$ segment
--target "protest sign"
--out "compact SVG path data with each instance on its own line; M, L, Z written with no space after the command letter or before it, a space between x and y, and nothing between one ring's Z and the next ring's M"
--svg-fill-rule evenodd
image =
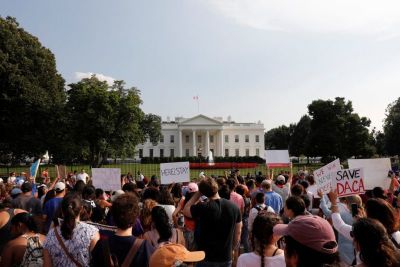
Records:
M101 188L106 191L110 191L113 190L113 191L122 189L121 188L121 169L119 168L92 168L92 175L93 185L97 188Z
M67 177L67 173L66 166L64 165L55 165L56 169L57 177L60 177L60 179L65 179Z
M348 159L349 168L363 168L365 185L365 190L372 190L373 188L378 186L384 189L388 189L390 185L391 180L388 176L388 172L391 168L390 158L378 158L376 159Z
M290 162L289 154L288 150L265 150L265 152L266 164L268 168L274 168L285 167L289 167L291 163Z
M170 184L176 182L190 182L190 173L189 162L177 162L173 163L164 163L160 164L160 170L161 184Z
M343 197L353 195L364 194L365 192L364 182L363 169L359 168L354 169L345 169L339 170L334 174L332 174L334 184L337 191L338 197Z
M328 164L314 171L313 173L316 185L317 185L317 189L322 191L325 194L330 192L332 187L332 180L331 173L335 174L337 171L341 169L340 165L340 161L341 160L337 159Z

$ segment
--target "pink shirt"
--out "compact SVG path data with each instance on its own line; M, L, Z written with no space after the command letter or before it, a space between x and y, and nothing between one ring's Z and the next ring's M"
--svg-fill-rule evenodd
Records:
M239 194L235 192L231 192L230 197L230 201L232 201L241 211L244 210L244 201L243 197Z

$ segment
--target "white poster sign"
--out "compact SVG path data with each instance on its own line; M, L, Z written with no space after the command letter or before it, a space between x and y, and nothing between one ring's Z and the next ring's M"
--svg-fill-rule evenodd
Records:
M363 169L359 168L354 169L343 169L336 172L336 174L332 174L335 185L337 191L338 197L343 197L347 196L354 195L364 194L365 192L364 180Z
M265 150L265 153L266 163L268 167L268 168L281 167L285 167L290 166L290 161L289 154L288 150Z
M121 188L121 169L119 168L92 168L92 175L93 185L97 188L101 188L106 191L111 191L120 190Z
M170 184L176 182L190 182L190 167L189 162L176 162L172 163L164 163L160 164L160 170L161 184Z
M341 169L340 163L340 159L336 159L328 164L314 171L313 173L316 185L317 185L317 189L322 191L325 195L331 191L332 185L332 179L331 174L337 173L336 172Z
M384 189L388 189L390 185L391 180L388 176L388 172L391 168L390 158L378 158L376 159L348 159L349 168L363 168L365 183L365 190L371 190L375 187L381 187Z

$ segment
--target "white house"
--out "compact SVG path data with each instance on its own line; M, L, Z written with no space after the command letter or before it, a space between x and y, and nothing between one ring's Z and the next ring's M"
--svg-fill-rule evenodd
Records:
M161 137L158 144L154 145L148 141L144 144L138 145L137 149L139 158L146 157L173 157L196 156L201 155L205 157L209 155L208 151L212 152L213 156L263 156L264 150L264 127L261 122L255 123L237 123L230 120L224 121L220 118L211 118L200 114L191 118L184 118L178 117L173 121L168 121L162 122Z

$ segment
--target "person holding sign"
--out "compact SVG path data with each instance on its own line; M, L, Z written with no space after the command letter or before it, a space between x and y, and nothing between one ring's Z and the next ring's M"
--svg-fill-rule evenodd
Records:
M388 234L389 234L392 241L396 246L396 247L400 248L400 238L399 223L398 216L394 208L386 201L382 199L375 198L371 198L366 202L365 207L366 213L360 208L356 217L366 217L378 220L380 222L384 225ZM352 229L352 226L345 223L341 217L338 211L337 199L337 195L336 191L331 191L328 196L332 204L331 208L332 212L332 223L336 230L347 238L352 240L352 237L350 233Z

